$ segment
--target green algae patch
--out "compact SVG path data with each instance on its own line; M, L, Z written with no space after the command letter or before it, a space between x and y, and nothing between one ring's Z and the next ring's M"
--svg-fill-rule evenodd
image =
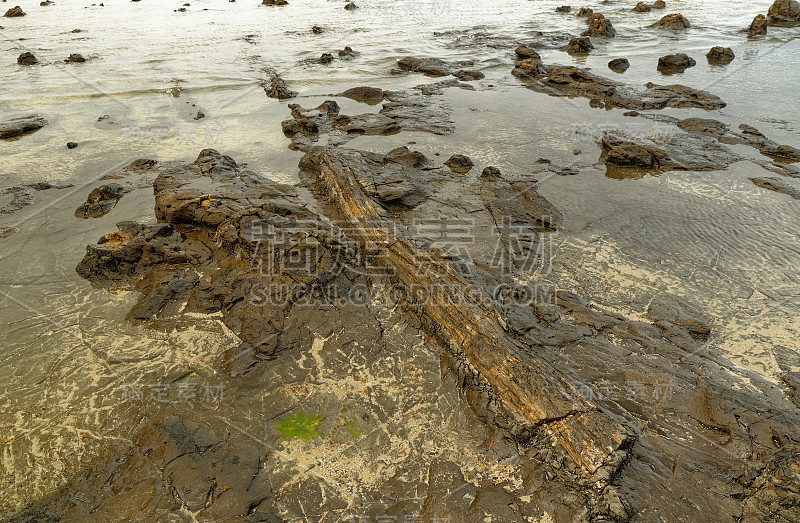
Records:
M352 419L344 425L350 435L353 439L357 439L363 432L363 430L355 429L356 420Z
M325 418L322 414L314 415L309 415L303 412L299 412L291 416L275 422L275 429L279 431L282 437L288 439L299 438L307 440L313 439L322 435L316 429L317 425Z

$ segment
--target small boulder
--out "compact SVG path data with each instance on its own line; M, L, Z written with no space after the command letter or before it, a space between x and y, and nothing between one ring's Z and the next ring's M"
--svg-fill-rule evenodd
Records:
M481 71L467 70L458 70L453 73L453 76L462 81L472 81L482 79L486 76Z
M724 47L715 46L708 52L706 56L709 63L715 65L725 65L729 63L734 60L735 56L732 49Z
M513 70L512 69L512 74L520 78L534 79L543 77L547 75L547 73L541 61L533 58L526 58L517 61Z
M769 8L767 16L770 23L782 25L791 25L800 24L800 3L794 0L776 0L770 8Z
M650 6L654 9L662 9L666 8L666 4L664 0L657 0Z
M569 13L571 10L571 6L561 6L556 8L556 12L565 13Z
M115 207L117 203L130 189L116 183L110 183L96 188L92 190L88 197L86 202L76 209L75 216L81 218L98 218L105 215Z
M68 149L74 149L78 147L78 143L74 142L68 142L66 145Z
M321 34L325 31L324 30L322 27L314 25L313 27L312 25L312 33L315 34Z
M542 60L538 52L526 46L522 45L515 48L515 53L518 59L532 58L538 60Z
M637 12L648 12L653 8L649 5L642 2L638 2L636 6L632 9L632 11Z
M766 18L763 14L758 14L754 19L751 24L748 30L748 38L755 38L767 35L767 26L768 22Z
M671 30L683 30L690 27L689 21L680 13L666 15L657 22L651 25L650 27Z
M592 15L590 16L591 22L589 23L589 27L583 34L583 36L596 37L615 37L616 32L611 22L603 17L595 17Z
M333 60L334 59L332 54L330 53L323 53L319 59L318 58L318 63L325 65L326 65L330 64Z
M338 56L341 58L352 58L358 55L358 53L354 51L351 47L347 46L342 50L338 51Z
M288 5L288 1L286 0L263 0L261 5L276 6L281 6Z
M580 54L587 53L594 48L589 37L585 36L582 36L571 39L569 43L566 47L566 52L570 54Z
M593 9L586 7L582 7L578 12L576 16L581 17L587 17L593 13Z
M346 4L344 8L346 10L350 10L350 11L358 9L358 7L354 2L350 2Z
M619 73L624 73L628 69L630 65L628 60L624 58L619 58L611 60L608 64L608 67L613 71Z
M28 66L33 65L39 63L38 59L32 53L28 52L23 52L25 53L20 54L16 62L20 65Z
M7 11L4 15L4 17L19 17L26 16L26 14L19 6L15 6Z
M82 63L88 61L80 54L76 53L72 53L65 61L65 62L70 63Z
M696 61L684 53L676 53L678 54L667 55L659 58L657 69L662 72L668 73L681 72L688 68L696 65Z
M448 160L444 162L444 165L448 167L451 171L460 174L465 174L469 172L472 168L474 164L470 158L466 156L462 155L452 155Z

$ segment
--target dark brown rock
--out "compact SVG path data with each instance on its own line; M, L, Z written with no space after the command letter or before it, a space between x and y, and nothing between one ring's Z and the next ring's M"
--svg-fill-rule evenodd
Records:
M583 34L583 36L596 37L615 37L616 32L610 21L602 17L595 17L592 14L589 18L589 27Z
M663 0L656 0L652 5L653 10L654 9L662 9L666 8L666 2Z
M800 199L800 189L791 185L787 180L775 177L755 177L750 179L755 185L771 191L788 195L795 199Z
M338 53L337 53L339 57L345 59L349 59L354 57L358 55L360 53L355 52L350 46L347 46L343 49L338 51Z
M426 75L435 77L442 76L446 76L451 75L454 69L454 65L436 58L422 58L406 57L399 60L397 64L400 69L412 72L420 72Z
M354 2L350 2L346 4L344 8L346 10L354 10L358 9L358 7Z
M650 12L652 8L651 6L640 1L636 5L632 10L632 11L637 12Z
M561 6L556 8L556 12L564 13L568 13L571 11L571 7L569 6Z
M664 73L670 73L683 72L685 69L696 66L696 62L694 59L683 53L679 53L671 55L667 55L659 58L657 69Z
M800 24L800 4L795 0L776 0L769 9L768 12L767 17L770 23L778 25L795 25Z
M48 121L36 115L29 115L31 116L22 117L0 122L0 139L6 139L13 138L36 131L48 124Z
M469 172L474 165L472 161L469 157L462 155L452 155L444 164L452 171L459 174L465 174Z
M572 66L546 66L547 76L525 85L530 89L556 96L581 96L590 99L599 99L609 108L615 107L638 110L651 110L672 107L698 108L713 110L725 107L725 103L717 97L709 93L680 85L670 85L662 86L648 83L643 91L590 73L584 69Z
M88 61L82 55L77 53L72 53L65 61L65 62L70 63L82 63Z
M576 16L581 17L587 17L593 13L593 9L586 7L581 7Z
M683 30L690 27L690 22L681 14L678 13L674 14L666 15L657 22L651 25L650 27L672 30Z
M485 78L485 74L479 71L467 70L457 70L453 74L458 80L465 81L473 81Z
M750 26L748 30L748 38L755 38L767 35L767 28L768 22L766 17L762 14L758 14L754 19Z
M30 66L39 63L38 59L30 52L25 52L20 54L16 62L20 65Z
M286 0L263 0L261 5L276 6L283 6L288 5L288 1Z
M4 13L4 17L19 17L26 16L26 13L18 6L16 6L6 11L5 15Z
M594 48L589 37L585 36L573 38L566 47L566 52L570 54L580 54L587 53Z
M608 62L608 67L615 72L619 73L623 73L631 66L628 60L624 58L618 58L612 60Z
M297 92L288 88L284 80L278 74L271 70L267 70L268 74L272 74L269 80L262 80L260 83L268 97L281 100L293 98L297 96Z
M330 53L323 53L317 61L317 63L324 65L327 65L333 62L333 55Z
M75 142L69 142L66 144L68 149L73 149L77 148L79 144Z
M382 89L370 87L354 87L336 95L348 98L371 105L374 105L384 100L384 92Z
M708 52L706 56L709 63L716 65L725 65L729 63L734 60L735 56L733 52L730 48L726 48L718 46L715 46Z
M116 183L109 183L96 188L92 190L88 197L86 202L79 207L75 212L75 216L81 218L97 218L105 215L113 209L119 201L130 189Z

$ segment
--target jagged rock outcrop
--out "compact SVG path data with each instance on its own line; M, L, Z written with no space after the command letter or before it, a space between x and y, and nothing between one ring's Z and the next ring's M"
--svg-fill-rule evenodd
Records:
M776 0L769 9L767 15L770 23L778 25L796 25L800 24L800 4L795 0Z

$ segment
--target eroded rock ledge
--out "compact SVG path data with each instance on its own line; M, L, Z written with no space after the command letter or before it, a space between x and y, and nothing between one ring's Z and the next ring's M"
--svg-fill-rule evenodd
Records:
M400 290L397 303L416 318L444 349L468 401L483 420L506 430L517 442L519 455L530 462L523 484L496 491L516 507L508 521L549 513L572 519L624 521L647 516L649 507L658 507L661 518L793 519L799 512L796 493L800 415L784 392L755 374L737 369L704 346L714 330L696 309L669 295L655 295L643 321L632 320L593 305L567 291L537 290L535 299L519 301L511 293L495 292L510 282L507 271L480 262L482 241L471 244L469 258L435 247L412 227L415 218L437 209L444 212L469 210L474 219L497 224L492 231L506 251L517 242L513 232L520 226L546 235L559 226L561 216L536 190L535 181L489 168L471 182L413 151L401 148L384 155L329 147L311 147L300 163L306 184L321 198L321 211L311 211L296 189L261 178L214 150L204 150L192 164L168 163L154 165L157 226L127 222L89 248L77 271L97 287L138 290L142 295L129 316L135 321L191 312L217 312L242 341L240 349L227 355L227 371L234 376L245 373L281 350L306 351L313 345L314 312L323 306L343 322L357 322L362 308L351 293L388 285ZM431 469L425 506L433 512L438 489L446 488L446 463ZM469 504L450 506L450 513L464 521L473 519ZM232 510L215 512L215 517L234 516Z

